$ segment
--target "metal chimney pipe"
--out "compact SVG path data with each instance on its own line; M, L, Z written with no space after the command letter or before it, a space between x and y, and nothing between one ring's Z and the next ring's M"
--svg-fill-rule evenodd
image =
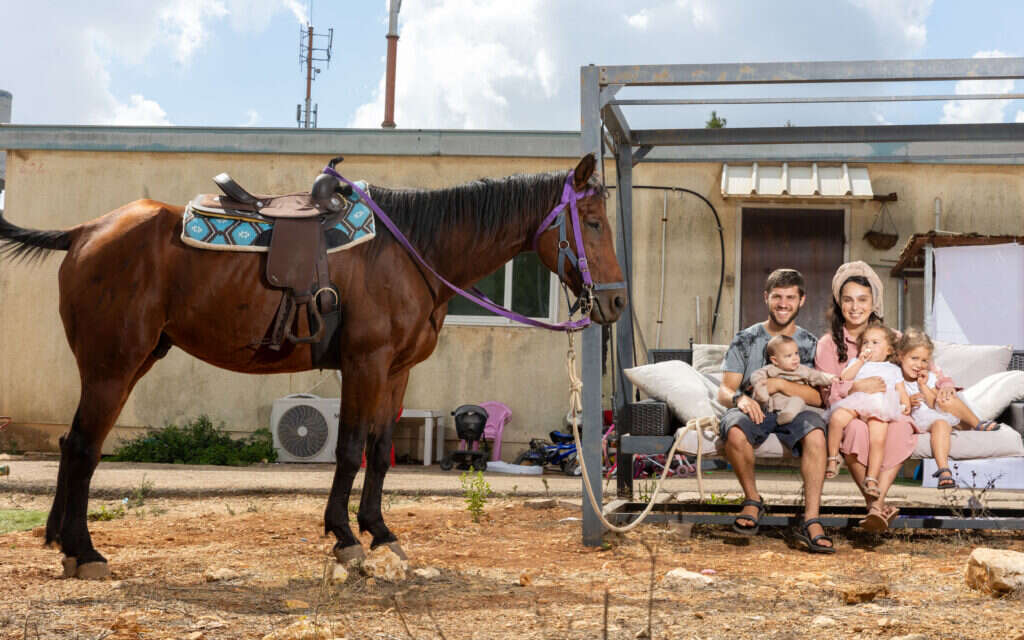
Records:
M385 111L384 120L381 124L382 128L395 128L394 115L395 85L397 49L398 38L398 16L401 6L401 0L390 0L389 9L389 24L387 36L387 44L386 78L385 95Z

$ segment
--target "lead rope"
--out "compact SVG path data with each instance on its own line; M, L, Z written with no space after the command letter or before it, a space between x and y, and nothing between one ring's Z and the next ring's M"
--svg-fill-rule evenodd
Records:
M666 463L648 504L635 520L624 526L614 525L605 518L602 507L598 504L592 489L580 439L577 416L582 415L582 381L576 371L576 356L574 346L573 332L568 332L569 347L567 353L567 370L570 386L569 412L584 486L591 505L603 525L612 532L623 533L628 532L644 521L655 505L677 449L681 444L684 436L691 431L697 433L697 479L700 501L704 502L704 492L701 473L702 449L702 430L717 426L718 420L712 416L690 419L685 426L677 430L674 441L666 458Z

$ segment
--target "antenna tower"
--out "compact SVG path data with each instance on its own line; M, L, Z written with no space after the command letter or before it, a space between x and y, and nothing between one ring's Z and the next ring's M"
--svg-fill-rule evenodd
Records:
M311 88L312 82L321 71L320 67L314 66L314 62L325 62L329 69L333 39L333 28L328 29L327 34L315 33L312 23L307 23L306 27L300 27L299 50L300 64L304 66L306 75L306 88L304 105L298 103L296 114L297 123L300 128L317 128L318 105L311 105ZM310 17L312 14L312 2L310 2Z

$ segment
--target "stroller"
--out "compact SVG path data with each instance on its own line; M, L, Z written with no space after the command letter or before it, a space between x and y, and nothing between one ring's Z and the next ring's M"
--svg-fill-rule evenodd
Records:
M488 418L488 411L477 405L462 405L452 412L454 419L457 435L460 440L458 449L447 454L440 463L440 468L445 471L450 470L457 464L459 469L467 469L472 468L479 471L485 471L487 467L487 462L490 457L490 451L484 436L484 431Z

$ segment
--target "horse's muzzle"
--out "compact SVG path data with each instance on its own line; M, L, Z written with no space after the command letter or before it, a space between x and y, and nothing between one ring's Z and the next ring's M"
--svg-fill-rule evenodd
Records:
M594 302L590 315L591 320L600 324L611 324L617 321L626 308L627 304L627 293L625 287L613 288L593 292Z

